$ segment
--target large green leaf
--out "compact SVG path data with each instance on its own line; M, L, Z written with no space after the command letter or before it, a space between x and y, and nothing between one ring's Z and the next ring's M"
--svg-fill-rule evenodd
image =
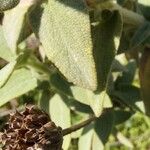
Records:
M4 34L2 28L2 26L0 26L0 58L2 58L9 62L10 60L11 62L14 58L14 55L13 54L9 48L5 39Z
M14 62L11 62L4 67L0 70L0 88L4 85L12 73L15 67L16 63L16 61L12 61Z
M67 128L71 126L71 120L70 111L66 104L64 102L61 96L57 94L56 94L50 99L50 103L49 110L51 118L56 124L57 125L63 128L63 129L66 128ZM71 139L71 135L70 134L64 137L63 145L63 149L66 150L68 149Z
M5 12L5 15L3 21L3 28L5 37L7 41L9 47L15 55L16 54L17 48L18 41L19 42L28 35L30 34L30 30L29 25L27 29L26 29L23 27L27 26L26 13L27 13L29 8L32 6L33 2L31 1L21 1L18 6L11 10Z
M95 25L95 23L92 28L94 48L94 55L96 63L98 80L100 89L104 89L106 86L106 84L111 67L113 60L118 48L120 40L120 38L122 30L122 19L120 13L117 11L112 12L112 13L107 11L103 11L101 15L103 19L99 21L100 22ZM107 17L107 14L111 14L109 15Z
M41 7L38 7L34 10L33 10L30 16L30 20L34 31L38 35L48 57L59 69L62 73L68 80L70 82L72 82L77 85L85 88L95 90L97 86L96 72L92 52L93 47L92 46L91 34L90 25L89 15L86 7L84 2L80 0L48 0L48 2L43 4Z
M0 87L0 106L4 105L6 103L12 99L18 97L23 94L27 93L28 91L33 90L36 86L37 88L37 80L32 74L29 70L24 69L21 69L14 71L9 79L1 89Z

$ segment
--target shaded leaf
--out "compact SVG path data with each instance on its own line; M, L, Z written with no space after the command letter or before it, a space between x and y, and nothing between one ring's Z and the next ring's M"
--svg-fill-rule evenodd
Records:
M150 24L147 20L146 22L141 25L143 26L139 26L141 27L137 30L132 39L131 44L132 47L136 47L142 44L143 45L148 44L149 43L150 45Z
M109 74L114 57L116 55L120 40L120 38L122 30L122 19L120 14L118 11L114 11L114 12L110 14L110 16L105 19L104 19L97 24L92 26L92 32L94 47L94 56L96 64L97 70L98 81L99 85L99 89L103 89L106 88L106 84ZM102 15L106 15L104 14L107 13L107 10L103 12L102 11Z
M131 107L136 110L141 111L140 109L136 104L136 102L140 101L140 93L139 88L135 87L131 85L121 85L119 89L112 92L112 95L119 99L119 101L123 102L124 103L130 107Z
M114 113L114 121L115 125L121 124L127 120L131 117L133 113L132 113L129 111L119 110L115 110Z
M122 76L120 76L117 78L116 83L115 83L118 89L124 84L124 85L127 84L132 84L136 71L137 67L136 61L130 60L132 61L128 61L130 62L125 66L125 70L122 74Z
M150 20L150 1L148 0L138 0L138 4L139 8L146 19Z
M102 143L105 144L112 130L114 123L114 115L112 110L110 110L108 111L103 114L96 120L95 125L95 132L99 138Z

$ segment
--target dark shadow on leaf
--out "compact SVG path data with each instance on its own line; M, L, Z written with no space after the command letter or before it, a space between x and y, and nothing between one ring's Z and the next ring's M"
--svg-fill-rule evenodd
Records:
M112 63L114 59L116 49L115 46L114 40L114 36L119 36L117 35L118 33L117 29L118 25L118 18L119 14L118 11L114 11L113 14L106 10L103 13L103 20L96 25L92 26L92 38L94 47L93 50L94 57L96 65L97 75L98 79L99 89L97 90L102 90L105 88L107 80Z
M32 9L30 13L29 14L29 18L31 27L33 31L36 35L38 37L40 36L38 35L41 22L41 18L43 13L44 7L43 9L40 5L36 5L36 7Z
M84 128L82 132L82 136L83 135L87 133L93 129L94 125L92 122L91 124L90 124L85 127Z
M66 7L71 7L71 8L79 11L83 13L87 13L87 11L85 3L83 0L56 0L56 2L63 4L61 5L66 5Z
M147 6L139 3L138 5L141 12L144 16L146 19L150 21L150 6ZM148 2L147 1L147 3L148 3Z

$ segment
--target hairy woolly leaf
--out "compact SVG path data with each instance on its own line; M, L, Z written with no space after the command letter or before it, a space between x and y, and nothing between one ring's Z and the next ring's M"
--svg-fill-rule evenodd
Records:
M38 7L34 10L32 12L30 16L30 20L34 31L38 35L48 57L68 80L70 82L72 82L77 85L85 88L95 90L97 86L96 74L92 51L93 47L92 46L91 34L90 25L89 15L85 5L83 1L79 0L48 0L48 2L43 4L41 7Z
M29 8L33 5L33 2L31 1L21 1L18 6L11 10L5 12L4 18L3 21L3 28L5 37L9 47L14 54L18 53L17 52L17 44L28 35L29 35L31 31L30 30L29 26L27 27L26 13L27 14ZM24 27L26 26L27 28ZM12 26L13 24L13 28Z

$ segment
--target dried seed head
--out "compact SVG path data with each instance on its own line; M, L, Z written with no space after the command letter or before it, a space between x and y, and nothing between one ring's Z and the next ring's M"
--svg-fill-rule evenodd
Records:
M61 128L56 126L54 122L52 122L47 114L36 107L34 106L26 106L25 111L20 113L16 111L16 113L10 115L10 117L5 130L4 132L0 134L0 142L3 145L2 150L51 150L61 150L63 139L62 130Z

